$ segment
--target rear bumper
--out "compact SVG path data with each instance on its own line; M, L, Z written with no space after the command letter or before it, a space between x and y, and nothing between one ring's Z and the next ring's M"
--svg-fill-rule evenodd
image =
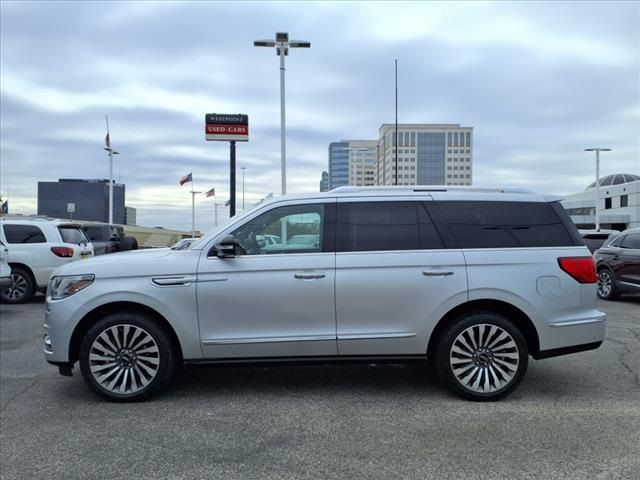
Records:
M606 314L594 309L578 315L572 315L556 318L539 330L540 350L533 358L545 358L597 348L605 338Z

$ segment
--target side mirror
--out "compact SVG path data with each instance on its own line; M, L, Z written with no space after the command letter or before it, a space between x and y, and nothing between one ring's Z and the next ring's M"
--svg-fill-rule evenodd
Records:
M217 242L214 246L213 252L217 257L222 258L236 257L236 243L233 235L227 235Z

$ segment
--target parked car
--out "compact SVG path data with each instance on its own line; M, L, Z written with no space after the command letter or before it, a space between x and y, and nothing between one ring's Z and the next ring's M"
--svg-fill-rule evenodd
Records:
M585 244L589 250L593 253L605 243L611 236L620 233L616 230L601 229L599 230L579 230L579 232L584 241Z
M11 285L0 292L0 299L7 303L22 303L30 300L37 290L44 290L53 271L58 267L67 263L88 258L94 256L93 247L84 234L80 225L66 221L37 218L2 218L0 222L0 240L8 246L8 262L11 268Z
M11 268L8 263L8 250L5 244L0 240L0 291L3 291L8 288L12 285L11 272Z
M603 299L612 300L618 298L621 293L640 293L640 227L626 230L613 237L601 248L595 252L596 267L598 274L598 296Z
M343 187L324 193L282 197L265 201L231 219L227 224L196 241L189 250L140 251L63 266L54 273L47 294L43 344L45 358L67 376L77 361L88 385L107 400L138 401L164 389L179 364L346 362L432 362L444 383L456 394L472 400L498 400L514 390L526 372L529 356L538 359L598 348L604 339L606 315L596 309L596 273L593 259L559 200L516 189ZM271 252L255 239L262 234L303 232L317 236L320 241L303 247L283 241L283 248Z
M135 250L139 247L135 237L125 235L124 228L120 225L113 225L101 223L84 223L82 227L85 233L94 246L94 251L95 255L100 255L109 253L113 253L121 251Z
M188 249L191 245L191 244L197 240L196 238L183 238L177 242L173 245L171 247L172 250L183 250Z

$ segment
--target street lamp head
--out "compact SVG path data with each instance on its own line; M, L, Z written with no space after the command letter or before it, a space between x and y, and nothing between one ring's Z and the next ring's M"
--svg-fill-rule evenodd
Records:
M311 43L307 41L293 40L289 42L289 46L292 48L309 48L311 47Z
M118 155L119 153L118 151L112 150L111 154L112 153L114 155Z
M254 42L254 46L257 47L275 47L275 41L271 40L257 40L255 41Z
M593 148L586 148L585 151L610 151L613 149L607 148L603 148L595 147Z

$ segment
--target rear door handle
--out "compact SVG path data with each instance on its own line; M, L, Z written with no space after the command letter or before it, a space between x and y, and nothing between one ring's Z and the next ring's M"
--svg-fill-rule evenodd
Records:
M325 273L297 273L293 276L297 279L309 280L312 279L320 279L325 277Z
M454 274L454 272L452 271L429 270L428 270L421 273L425 276L435 277L439 277L450 276Z

